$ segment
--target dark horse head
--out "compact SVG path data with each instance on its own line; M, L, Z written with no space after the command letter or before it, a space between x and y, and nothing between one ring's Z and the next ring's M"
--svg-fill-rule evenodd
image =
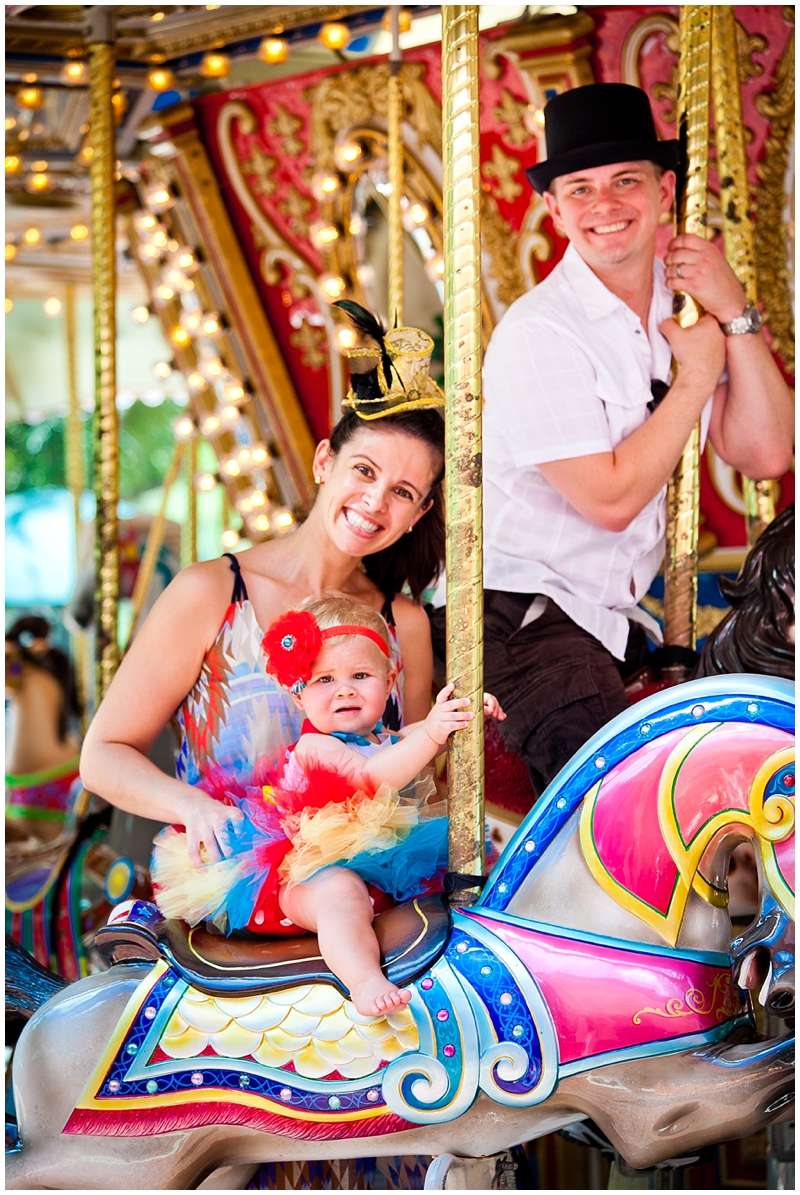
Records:
M794 503L784 509L763 532L748 555L737 580L719 579L720 590L731 606L731 610L707 639L695 673L697 677L726 673L760 673L794 680L794 645L790 637L794 623L795 555L794 540Z

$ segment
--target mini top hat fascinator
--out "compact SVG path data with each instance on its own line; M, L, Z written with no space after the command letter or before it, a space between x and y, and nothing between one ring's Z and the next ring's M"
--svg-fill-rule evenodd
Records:
M620 162L650 160L667 169L677 170L681 156L679 140L659 141L648 97L641 88L621 83L598 83L575 88L554 96L544 109L547 159L525 170L528 180L539 193L544 192L555 178L578 171Z
M374 346L355 347L342 350L348 359L360 361L365 369L354 368L351 373L349 390L343 402L344 407L352 409L364 420L371 420L410 410L444 407L444 396L440 387L428 374L434 343L428 334L417 328L399 327L387 332L378 319L357 303L343 299L334 304L349 315L356 331L373 341Z

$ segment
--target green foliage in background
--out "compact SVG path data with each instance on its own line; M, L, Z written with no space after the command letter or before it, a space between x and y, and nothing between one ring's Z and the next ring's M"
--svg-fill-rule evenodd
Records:
M142 493L160 486L168 470L174 450L173 421L183 409L169 399L153 408L137 400L130 408L120 412L120 497L131 501ZM6 424L6 494L48 486L66 486L65 447L65 419L52 416L39 423L33 424L19 422ZM81 425L83 442L85 475L89 485L91 477L91 418L86 418Z

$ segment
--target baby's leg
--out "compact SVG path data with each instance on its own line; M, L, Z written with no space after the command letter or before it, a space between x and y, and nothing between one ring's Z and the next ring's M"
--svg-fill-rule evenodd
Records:
M349 989L356 1008L363 1015L378 1015L409 1002L410 992L391 983L381 971L378 941L372 928L373 908L364 882L354 873L343 868L335 867L326 869L307 882L291 885L281 889L280 904L283 911L294 923L317 933L321 952L328 966Z

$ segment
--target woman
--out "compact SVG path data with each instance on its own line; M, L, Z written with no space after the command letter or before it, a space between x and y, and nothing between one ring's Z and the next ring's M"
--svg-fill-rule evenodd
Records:
M436 408L444 405L440 389L426 376L432 341L414 329L397 329L385 336L373 319L382 346L351 351L376 366L354 377L347 404L352 407L314 453L313 472L319 490L309 517L291 538L263 543L238 555L198 564L180 573L159 599L126 656L88 731L81 759L81 776L86 787L133 814L185 826L192 861L216 861L226 853L226 825L240 813L206 794L228 773L245 781L263 754L274 758L300 735L301 717L276 682L267 676L260 644L263 631L278 614L331 590L345 593L380 610L394 629L394 653L402 680L388 700L386 723L423 719L431 705L432 659L428 618L418 603L422 591L440 569L445 545L441 485L444 467L444 425ZM177 779L167 777L145 758L151 744L176 710L182 738ZM420 377L420 344L431 346ZM398 593L407 582L412 597Z

